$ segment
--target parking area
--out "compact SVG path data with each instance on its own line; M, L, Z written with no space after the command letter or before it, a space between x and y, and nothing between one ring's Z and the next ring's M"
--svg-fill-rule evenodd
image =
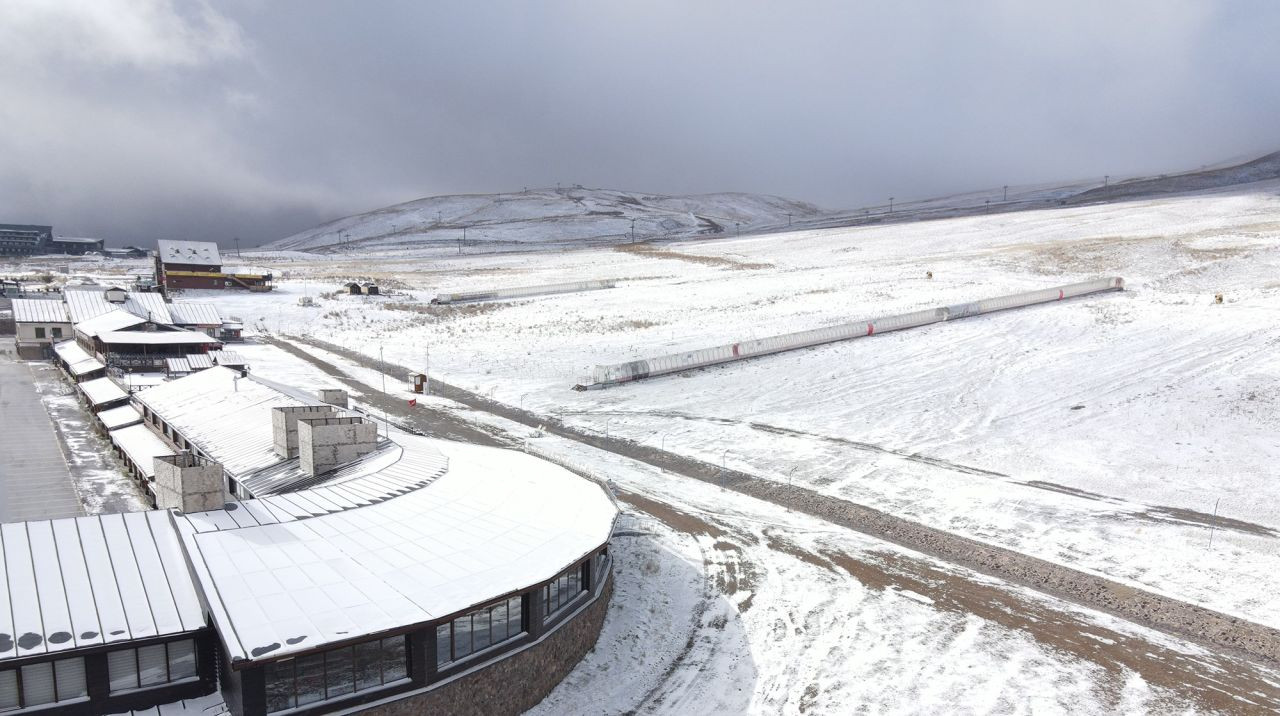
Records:
M33 377L27 364L13 361L12 354L0 350L0 522L6 522L78 516L84 512L73 486L63 450L48 413L34 386Z

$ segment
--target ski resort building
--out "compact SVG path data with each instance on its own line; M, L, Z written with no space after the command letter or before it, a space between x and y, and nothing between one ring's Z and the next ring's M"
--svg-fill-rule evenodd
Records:
M166 291L177 289L243 289L253 291L271 291L272 274L267 270L236 267L224 267L217 243L208 242L160 240L155 256L155 270L156 280Z
M126 449L150 457L145 473L163 510L0 525L0 711L104 715L183 702L204 713L243 716L332 713L366 708L374 713L516 714L538 703L596 642L612 588L609 542L618 510L607 487L527 454L402 434L384 435L364 416L219 366L137 393L128 410L106 410L127 426ZM227 494L231 474L255 488Z
M104 251L104 239L54 236L52 226L38 225L0 224L0 255L22 255L59 254L82 255L87 253Z
M16 349L19 356L25 359L39 359L51 357L53 349L53 344L71 336L72 325L66 307L62 301L47 299L12 299L12 306L16 340Z

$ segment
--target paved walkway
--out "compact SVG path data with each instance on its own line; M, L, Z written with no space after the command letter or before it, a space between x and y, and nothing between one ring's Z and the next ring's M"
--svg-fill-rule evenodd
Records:
M83 514L80 502L73 488L67 464L49 416L34 387L33 377L27 365L14 362L6 356L0 356L0 522L7 522L77 516Z

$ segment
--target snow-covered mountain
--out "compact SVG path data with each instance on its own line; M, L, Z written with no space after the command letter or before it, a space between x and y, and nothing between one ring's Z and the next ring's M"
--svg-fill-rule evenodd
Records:
M322 252L345 251L381 251L455 246L465 238L465 244L508 248L619 243L631 240L633 228L635 240L735 234L787 226L788 222L825 216L829 213L811 204L768 195L729 193L675 196L577 187L561 189L533 189L516 193L442 196L426 198L335 220L266 245L265 249Z

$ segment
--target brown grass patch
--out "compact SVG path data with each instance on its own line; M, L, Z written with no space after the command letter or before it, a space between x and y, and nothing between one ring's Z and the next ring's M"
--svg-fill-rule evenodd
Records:
M707 256L680 252L665 248L658 247L652 244L642 242L638 243L616 245L612 248L616 251L662 259L676 260L698 264L738 270L756 270L776 267L771 263L747 262L720 256Z

